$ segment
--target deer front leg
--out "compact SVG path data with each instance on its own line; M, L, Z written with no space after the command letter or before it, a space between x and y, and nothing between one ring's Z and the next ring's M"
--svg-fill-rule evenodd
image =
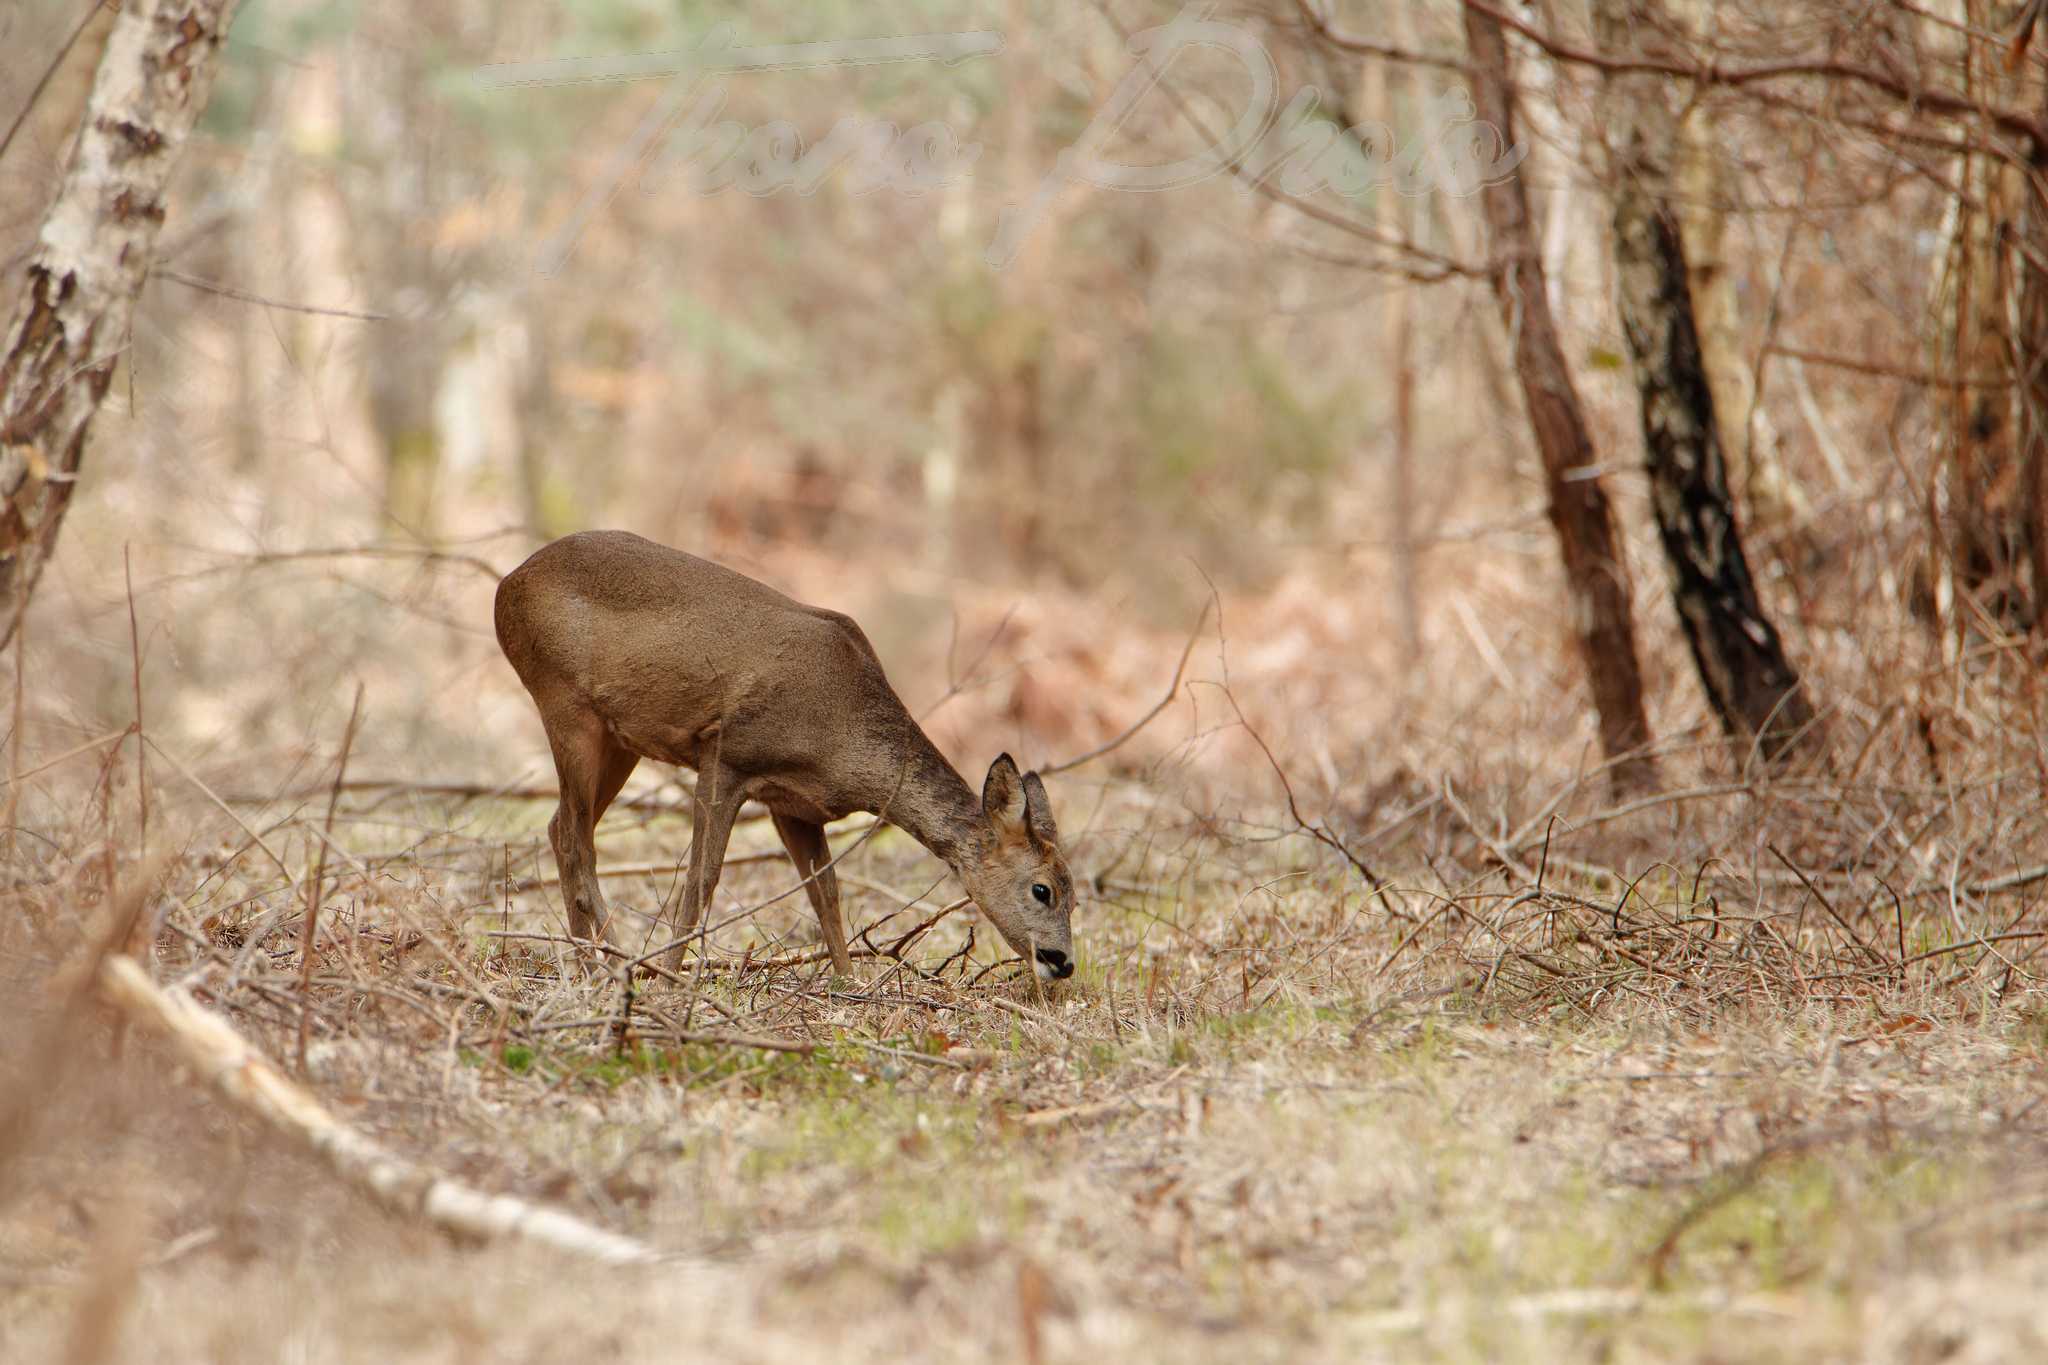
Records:
M663 965L672 972L680 969L685 942L695 931L716 890L733 825L744 798L737 775L707 767L699 772L694 825L687 875L676 922L677 943L666 953Z
M822 826L799 818L775 814L774 822L799 876L805 879L805 889L816 915L836 973L849 974L851 963L839 907L839 893L835 870L830 865L830 850Z

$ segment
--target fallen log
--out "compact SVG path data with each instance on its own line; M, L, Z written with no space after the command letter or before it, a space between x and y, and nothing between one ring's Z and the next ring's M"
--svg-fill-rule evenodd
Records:
M125 1015L167 1037L187 1063L232 1102L308 1147L339 1175L393 1213L424 1220L448 1232L476 1240L521 1239L607 1264L644 1264L663 1259L652 1247L570 1215L510 1196L490 1194L392 1152L339 1120L222 1019L179 990L161 989L132 957L112 954L104 959L97 978L103 995Z

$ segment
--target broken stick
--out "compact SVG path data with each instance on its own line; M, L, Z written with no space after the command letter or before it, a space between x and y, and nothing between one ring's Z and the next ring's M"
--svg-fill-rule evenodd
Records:
M334 1117L314 1096L289 1078L223 1020L179 990L165 991L130 957L110 954L102 964L98 978L104 995L120 1010L170 1038L184 1058L229 1099L308 1146L335 1171L386 1208L405 1216L422 1218L444 1230L479 1240L518 1238L608 1264L643 1264L662 1259L652 1247L564 1213L509 1196L488 1194L389 1151Z

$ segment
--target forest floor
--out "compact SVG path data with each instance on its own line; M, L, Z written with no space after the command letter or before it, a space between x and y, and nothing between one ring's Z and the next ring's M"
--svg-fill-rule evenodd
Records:
M936 864L900 834L835 838L865 956L848 979L808 961L817 936L764 824L742 825L721 895L731 918L688 988L656 979L626 997L563 943L538 803L394 792L342 802L320 949L300 990L301 869L240 835L165 863L152 972L218 1010L290 1071L302 1005L310 1012L307 1084L350 1123L418 1161L646 1239L673 1260L621 1270L505 1243L470 1247L375 1207L300 1149L226 1106L155 1040L93 1011L60 1016L39 983L75 950L92 860L46 849L3 946L15 1012L0 1103L0 1354L11 1360L761 1360L2017 1360L2048 1352L2048 1007L2030 967L2040 881L1963 868L1949 901L2006 936L1958 928L1910 857L1890 869L1900 903L1812 850L1734 870L1698 850L1840 797L1797 784L1616 807L1581 792L1574 840L1472 815L1454 792L1420 793L1379 825L1371 882L1325 838L1193 819L1132 786L1104 783L1091 816L1077 979L1047 990L969 943L964 912L910 934L945 902ZM667 895L688 826L653 793L600 834L608 891L629 916Z

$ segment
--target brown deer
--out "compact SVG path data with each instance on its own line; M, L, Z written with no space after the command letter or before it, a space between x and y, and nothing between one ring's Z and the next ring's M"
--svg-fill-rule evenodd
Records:
M621 531L571 534L540 549L502 580L495 598L495 626L501 648L538 706L559 775L559 806L548 828L575 937L614 939L595 871L594 828L642 757L687 766L699 773L693 835L676 924L678 940L689 937L713 897L737 812L749 798L767 807L817 915L835 970L851 970L824 824L858 810L875 813L914 837L952 869L983 914L1042 977L1066 978L1074 971L1070 924L1073 888L1043 783L1004 754L991 763L979 800L909 715L861 628L844 614L805 605L733 570ZM672 970L682 957L681 942L666 955Z

